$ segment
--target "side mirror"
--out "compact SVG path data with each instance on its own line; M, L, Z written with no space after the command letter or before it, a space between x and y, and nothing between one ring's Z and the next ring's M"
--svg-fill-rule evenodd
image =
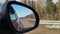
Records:
M9 3L8 1L7 7L8 15L9 13L10 25L12 30L18 33L24 33L32 30L38 27L39 23L39 17L37 12L32 8L26 5L19 2L14 1L10 1Z

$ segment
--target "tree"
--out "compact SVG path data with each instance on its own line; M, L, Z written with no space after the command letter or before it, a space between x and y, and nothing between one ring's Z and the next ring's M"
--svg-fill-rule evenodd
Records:
M60 21L60 0L56 3L56 8L57 10L55 11L59 12L57 14L57 19L59 19Z
M52 0L47 0L47 12L49 17L47 18L54 20L57 18L54 18L56 14L56 7L53 3Z
M30 6L31 7L36 10L39 15L39 13L40 7L38 6L40 6L38 2L33 0L22 0L23 3Z
M23 4L26 4L33 8L38 12L40 19L46 19L45 16L46 14L47 16L46 12L47 14L46 10L46 7L43 7L42 3L43 5L43 0L36 0L38 1L30 0L32 1L28 0L27 1L25 0L21 0L25 3Z

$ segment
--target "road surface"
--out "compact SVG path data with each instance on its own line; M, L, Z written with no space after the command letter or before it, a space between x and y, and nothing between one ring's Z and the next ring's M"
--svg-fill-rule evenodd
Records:
M24 28L26 28L33 27L35 24L35 22L31 20L23 19L19 20L21 21Z

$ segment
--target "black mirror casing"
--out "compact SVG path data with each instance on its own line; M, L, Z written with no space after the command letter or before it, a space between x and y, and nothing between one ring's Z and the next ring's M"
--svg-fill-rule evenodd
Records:
M8 1L7 7L7 11L9 15L9 9L11 5L11 4L15 4L23 6L28 8L32 10L35 16L36 20L34 27L28 29L23 31L17 31L13 26L11 22L11 20L9 16L8 15L9 19L9 24L12 30L17 33L24 33L32 30L38 27L39 23L39 16L37 12L32 8L22 3L15 1L10 1L9 3Z

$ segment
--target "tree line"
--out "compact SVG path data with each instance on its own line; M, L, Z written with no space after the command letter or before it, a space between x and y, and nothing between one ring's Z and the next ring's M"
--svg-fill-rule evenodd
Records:
M46 6L41 5L43 4L43 1L41 0L35 1L31 0L33 1L27 0L22 0L22 3L26 4L30 6L36 10L38 12L40 19L45 20L60 20L60 0L56 3L55 4L51 1L53 0L46 0Z

